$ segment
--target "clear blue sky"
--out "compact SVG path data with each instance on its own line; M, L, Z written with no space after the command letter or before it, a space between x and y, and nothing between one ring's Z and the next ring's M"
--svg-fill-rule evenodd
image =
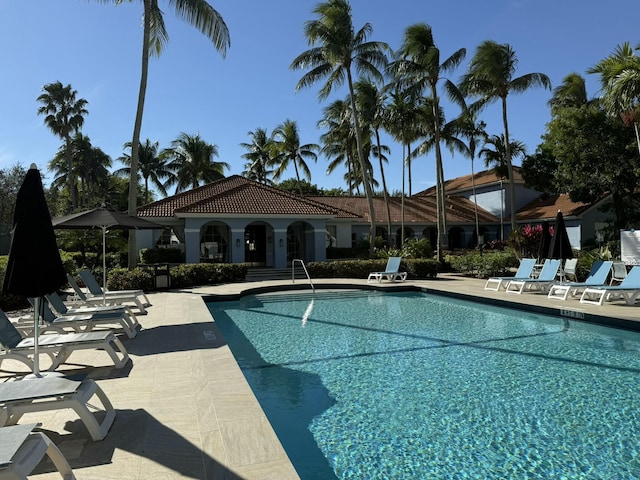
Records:
M303 35L303 23L311 19L316 0L210 0L211 5L221 13L230 30L231 46L224 60L202 34L175 17L167 2L160 0L171 41L161 57L150 60L148 89L141 138L159 142L163 149L182 132L197 134L219 147L219 159L232 165L227 175L242 173L244 162L240 142L249 142L248 132L262 126L270 132L288 117L298 122L303 143L319 143L320 131L315 127L329 101L345 97L344 89L322 103L316 99L320 85L295 93L295 85L304 72L288 70L292 59L309 47ZM44 84L59 81L72 86L89 103L83 133L114 159L122 154L122 144L131 140L140 76L142 6L139 1L116 6L89 0L5 0L0 3L0 153L0 168L36 163L43 172L62 142L45 127L36 100ZM374 27L370 40L386 41L393 49L399 48L405 27L423 21L431 26L443 59L461 47L467 48L467 58L450 79L458 81L479 43L488 39L512 45L519 60L517 74L544 72L556 87L568 73L576 72L586 76L589 96L598 95L598 78L584 72L623 42L640 43L640 5L637 0L606 2L599 0L494 0L490 2L428 0L351 0L356 29L368 21ZM550 91L537 89L509 98L510 133L533 153L548 122ZM416 159L413 169L413 193L434 185L435 169L433 156ZM327 160L322 156L312 168L312 182L322 187L344 187L343 170L326 177ZM391 190L401 190L401 145L385 140L392 151L386 171ZM459 155L452 157L445 157L445 177L450 178L471 173L471 162ZM481 114L491 135L503 133L500 112L497 103ZM444 112L450 120L459 112L451 106ZM44 184L50 183L52 176L47 173Z

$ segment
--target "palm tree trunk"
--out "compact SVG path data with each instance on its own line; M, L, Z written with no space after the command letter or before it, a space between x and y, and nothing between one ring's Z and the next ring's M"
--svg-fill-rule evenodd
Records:
M376 136L376 140L378 151L378 156L382 182L383 184L383 192L384 200L387 212L387 246L390 246L391 232L391 217L389 199L385 175L384 172L382 157L380 140L379 131L377 128L375 131Z
M440 146L440 132L439 109L439 104L435 86L432 86L432 113L434 121L434 142L436 157L436 184L437 206L438 241L437 252L437 257L439 262L444 261L443 246L446 239L446 214L444 188L444 178L441 149Z
M471 159L472 181L472 192L474 199L475 222L476 228L477 243L480 247L479 237L480 239L479 226L478 207L475 186L474 160L473 155Z
M69 191L70 193L72 210L75 211L78 205L77 199L77 195L75 185L75 181L73 169L73 159L71 149L71 145L72 141L68 132L65 132L65 157L67 165L67 178Z
M514 174L511 156L511 149L509 135L507 116L507 109L506 96L502 98L502 106L503 120L505 135L505 153L508 173L509 185L510 216L511 218L511 231L514 232L517 226L516 217L515 185L514 178Z
M634 127L636 138L638 148L639 154L640 152L640 135L637 122L634 122Z
M143 36L142 63L138 102L135 120L131 151L130 177L129 182L128 211L129 215L135 216L137 212L138 160L139 148L139 140L141 129L146 91L148 72L149 48L149 44L151 13L151 0L144 0L144 19ZM135 229L129 230L128 255L128 268L134 268L138 262Z
M301 185L298 168L297 163L295 157L293 160L294 168L296 176L299 193L302 197L303 193L302 190Z
M369 252L370 257L373 257L375 244L375 215L373 199L373 194L363 151L359 121L357 113L351 70L347 68L347 73L350 96L350 100L354 125L358 155L365 192L368 203L370 219Z

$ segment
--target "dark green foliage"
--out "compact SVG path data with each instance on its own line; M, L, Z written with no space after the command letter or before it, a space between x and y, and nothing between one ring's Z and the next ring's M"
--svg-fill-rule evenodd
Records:
M352 248L348 248L328 247L326 250L326 255L328 260L335 259L341 259L354 258L358 255Z
M248 268L247 264L215 264L204 263L200 264L182 264L174 266L170 268L171 282L171 288L186 288L195 286L208 285L243 281L247 273Z
M107 288L110 290L130 290L141 289L145 291L149 291L154 290L155 285L152 270L140 268L135 268L130 270L126 268L119 268L115 269L109 270L107 280ZM97 276L96 272L93 274Z
M387 259L374 259L372 260L345 260L321 262L310 262L307 266L309 274L312 278L367 278L370 273L376 271L383 271L387 263ZM419 279L436 278L438 271L440 271L440 264L434 260L410 259L403 259L400 267L400 271L407 271L409 279Z
M180 249L174 248L154 248L152 249L142 249L140 252L140 256L141 262L145 264L164 263L184 263L184 254Z
M480 253L475 252L462 255L446 257L454 271L467 275L482 278L488 278L494 276L507 276L511 269L518 266L519 262L514 254L505 252L487 253L480 255Z

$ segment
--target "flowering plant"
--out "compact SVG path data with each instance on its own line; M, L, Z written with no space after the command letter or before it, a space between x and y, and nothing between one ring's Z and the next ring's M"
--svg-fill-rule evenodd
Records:
M539 224L535 225L527 224L523 228L515 230L510 236L510 242L517 254L521 258L527 257L532 258L538 258L545 255L545 252L541 252L543 240L543 225ZM553 236L553 227L549 227L549 234Z

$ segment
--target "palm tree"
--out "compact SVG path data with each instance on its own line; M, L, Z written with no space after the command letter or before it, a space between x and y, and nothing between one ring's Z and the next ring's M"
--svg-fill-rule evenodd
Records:
M328 175L344 164L347 168L346 181L349 193L353 194L354 188L353 175L355 160L357 153L353 131L351 117L351 109L348 101L342 100L336 100L323 109L323 118L317 122L317 127L327 130L319 137L322 144L321 152L329 159L329 164L326 170Z
M317 155L315 152L321 148L316 144L300 144L300 139L297 124L294 120L287 119L274 130L273 135L273 142L276 155L273 159L273 164L276 168L274 175L274 180L279 180L290 165L294 167L300 195L303 194L300 184L301 180L300 175L300 170L309 182L311 179L311 173L305 160L317 161Z
M249 131L248 134L251 138L251 143L242 143L239 145L249 151L241 156L248 161L242 174L247 178L269 185L273 183L269 177L273 174L273 170L269 170L269 166L273 163L274 149L274 144L273 140L268 134L266 129L262 128L258 128L254 131Z
M486 103L496 100L501 101L505 143L505 161L508 174L511 217L511 228L514 232L516 228L516 210L514 178L511 157L507 111L507 98L510 93L521 93L535 86L541 86L550 90L551 84L549 77L542 73L530 73L514 78L517 62L517 58L515 52L509 44L501 44L488 40L479 45L470 64L468 73L462 77L461 86L462 93L480 96Z
M405 232L404 223L405 176L405 166L410 165L410 159L412 155L411 148L411 143L419 137L417 126L418 124L419 110L415 102L405 93L399 90L396 85L396 89L390 93L390 100L387 106L387 111L385 117L385 129L392 137L396 141L402 144L402 186L401 209L401 245L404 245L404 236Z
M474 198L474 208L476 231L478 242L478 246L480 246L479 235L480 237L478 210L475 183L475 177L474 162L479 141L486 142L487 138L487 134L485 130L486 126L486 122L477 120L477 113L472 110L465 108L462 114L456 121L459 134L468 140L464 153L471 161L472 194Z
M67 159L70 154L72 161L73 192L78 200L78 206L90 206L94 200L101 202L105 200L108 190L109 169L111 165L111 158L104 152L91 144L90 138L78 132L72 138L68 148L64 143L49 163L48 169L54 173L55 177L51 186L58 189L68 188L68 168Z
M561 84L553 90L553 94L548 103L553 115L558 109L567 108L574 108L586 105L589 103L587 95L585 79L580 75L576 73L572 73L565 76Z
M450 56L441 62L440 51L435 44L431 27L423 22L409 27L405 30L403 42L399 54L400 58L391 64L390 68L399 85L403 89L412 97L419 97L426 93L430 95L430 105L432 109L430 119L434 123L429 129L433 133L436 159L436 191L438 226L438 244L437 248L439 261L443 260L442 246L445 242L447 233L446 228L446 217L444 183L444 174L440 142L441 124L440 104L438 90L438 84L443 80L450 82L443 78L444 74L452 71L459 66L466 54L466 50L462 48L457 50Z
M138 159L138 173L143 178L144 184L144 199L145 203L150 203L150 199L149 180L153 184L161 195L167 196L166 183L176 175L168 168L166 155L159 154L159 142L152 142L147 138L144 143L140 144ZM128 166L119 169L114 172L115 175L122 177L130 178L131 172L131 156L125 153L117 160ZM132 146L131 142L126 142L122 148L131 150Z
M486 167L493 167L495 172L500 177L505 179L508 175L508 154L511 158L524 157L526 154L526 146L521 142L517 140L512 140L508 149L505 140L505 136L502 134L488 136L485 141L483 148L478 152L478 156L484 158Z
M319 92L319 99L326 99L334 88L343 84L346 78L352 112L356 112L354 85L352 67L358 72L365 74L375 81L382 82L383 78L380 71L387 63L385 52L390 49L386 43L365 41L372 31L372 26L367 22L358 32L354 31L351 7L347 0L329 0L316 6L314 12L320 18L305 22L304 31L311 49L300 54L291 64L290 69L309 69L298 82L296 90L310 86L324 78L329 78ZM368 201L370 220L370 256L374 253L375 225L375 216L372 189L364 154L358 115L352 115L358 155L363 183Z
M171 148L163 150L160 154L171 159L166 167L176 175L165 183L166 188L176 185L175 194L190 188L197 188L201 182L207 183L224 178L224 168L230 168L227 163L214 161L213 158L218 156L218 149L216 145L205 142L199 134L189 135L183 132L171 144Z
M141 76L139 89L138 102L131 145L131 172L129 182L129 202L128 213L136 216L137 204L138 171L139 155L139 144L146 91L148 72L148 61L151 54L159 57L168 41L168 34L165 28L163 14L158 5L158 0L141 0L144 8L143 19L143 35ZM213 43L214 48L224 57L230 44L229 31L221 15L205 0L169 0L169 5L173 7L176 15L198 29L202 33ZM129 268L135 267L137 256L135 241L135 235L132 230L129 236ZM121 4L126 0L100 0L109 3Z
M373 131L376 141L376 148L372 150L378 159L383 189L383 194L387 216L387 240L388 246L391 239L391 215L388 190L384 170L384 159L383 148L380 142L380 130L383 126L385 111L384 106L386 99L386 95L378 89L375 83L368 80L360 80L355 84L356 98L359 113L362 118L364 124L370 127Z
M633 125L636 137L638 150L640 153L640 134L639 129L640 117L640 57L634 51L629 43L625 42L617 47L612 54L591 68L586 72L592 74L600 74L603 94L602 99L603 104L608 113L615 116L620 116L626 125ZM640 51L640 44L635 48Z
M42 94L36 99L43 104L38 110L38 114L45 115L44 122L54 134L60 137L65 143L67 170L67 184L71 198L71 207L74 211L78 205L72 165L71 138L72 133L78 133L84 123L84 115L89 114L86 108L88 101L82 98L76 99L77 91L72 89L71 85L63 86L60 81L44 85Z

